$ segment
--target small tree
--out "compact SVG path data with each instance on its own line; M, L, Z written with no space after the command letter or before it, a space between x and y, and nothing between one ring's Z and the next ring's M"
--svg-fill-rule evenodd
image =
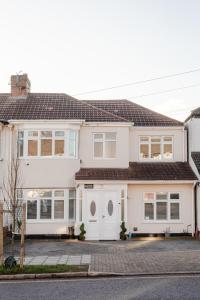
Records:
M126 240L127 239L126 232L127 230L125 226L125 222L122 222L120 226L121 230L120 235L120 239L122 240Z
M86 231L85 230L85 226L83 222L80 226L80 231L79 240L84 241L85 239L85 235Z
M8 214L11 216L11 230L12 234L11 243L11 254L14 255L14 238L18 228L19 231L18 225L20 224L23 200L21 195L22 191L22 181L20 171L20 162L18 158L12 158L10 163L8 166L7 175L3 180L3 187L4 203L7 209Z

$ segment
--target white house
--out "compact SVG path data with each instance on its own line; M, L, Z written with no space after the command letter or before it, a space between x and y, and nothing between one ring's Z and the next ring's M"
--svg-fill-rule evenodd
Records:
M27 219L26 234L31 235L67 235L69 226L74 226L78 236L81 222L85 224L87 239L96 240L119 240L120 225L122 221L126 222L128 232L140 235L153 234L162 234L166 231L176 234L188 233L193 235L195 230L194 189L197 179L187 160L187 137L184 124L126 100L84 101L78 100L65 94L35 93L30 93L30 83L27 74L11 76L11 94L0 94L1 145L0 178L1 188L3 180L6 176L6 169L13 155L18 157L20 162L23 192L21 196L27 204Z
M189 160L190 164L198 179L198 182L195 187L195 210L196 214L195 218L196 232L200 232L200 108L197 108L191 112L190 116L186 119L185 123L188 130L188 145L189 147L188 152Z

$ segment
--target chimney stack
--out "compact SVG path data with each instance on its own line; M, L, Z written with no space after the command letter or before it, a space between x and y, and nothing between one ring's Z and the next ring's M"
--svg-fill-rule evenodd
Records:
M11 96L17 97L21 96L25 96L30 92L31 84L27 74L24 74L20 75L12 75L11 78Z

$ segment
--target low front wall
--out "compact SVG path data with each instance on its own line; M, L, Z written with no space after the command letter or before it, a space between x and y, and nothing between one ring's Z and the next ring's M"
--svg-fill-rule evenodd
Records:
M33 223L27 223L26 226L26 234L29 235L64 235L68 234L68 226L72 226L74 224L67 224L66 221L62 221L64 222L51 222L39 223L41 222Z
M163 185L159 184L153 185L147 184L143 185L139 184L137 185L128 185L128 201L127 205L128 207L127 222L127 226L128 232L140 234L149 234L164 233L168 227L171 233L182 233L186 232L194 234L194 209L193 188L192 184L169 184ZM180 193L180 221L149 221L145 220L144 215L144 200L143 198L144 192L175 192ZM133 230L135 226L135 231Z

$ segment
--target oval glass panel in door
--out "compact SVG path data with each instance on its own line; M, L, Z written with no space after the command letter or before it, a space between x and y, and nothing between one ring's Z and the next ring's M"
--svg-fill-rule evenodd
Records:
M95 201L92 201L90 205L90 212L92 216L94 216L96 212L96 205Z
M113 212L113 204L112 200L109 200L108 203L108 212L109 216L112 216Z

